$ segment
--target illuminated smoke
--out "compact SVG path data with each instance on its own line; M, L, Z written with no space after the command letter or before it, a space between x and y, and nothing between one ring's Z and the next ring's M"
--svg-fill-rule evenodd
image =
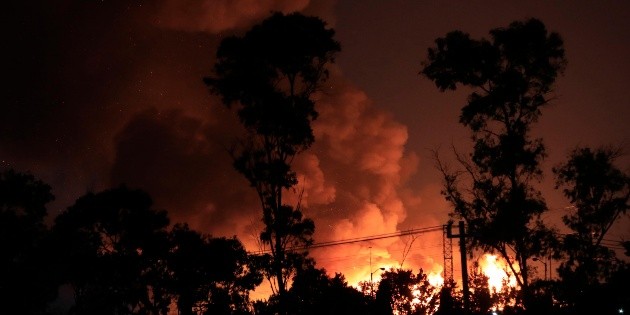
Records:
M338 71L332 71L333 75L326 87L318 96L317 109L321 115L313 124L316 141L311 149L297 158L294 166L298 175L297 193L302 193L305 214L315 220L316 226L315 242L320 242L399 232L403 224L413 227L423 227L429 224L439 224L439 219L427 217L433 213L414 213L413 217L420 217L424 220L413 222L407 221L409 207L419 212L423 211L424 202L419 197L419 192L410 191L405 185L409 177L415 173L419 159L415 152L408 152L405 147L408 136L407 128L370 101L366 94L345 80ZM413 246L402 267L417 270L421 267L428 273L440 275L441 269L441 233L435 233L430 235L422 235L412 244L409 237L397 237L311 250L318 264L331 272L343 272L351 284L369 280L371 274L375 281L381 278L379 268L400 268L406 244ZM427 248L427 244L432 244L435 248ZM293 204L297 201L294 193Z
M20 170L30 170L53 186L57 201L51 208L52 217L87 191L97 191L124 183L131 187L145 189L153 196L157 208L168 210L173 222L187 221L192 228L218 236L238 236L250 250L256 250L256 239L261 217L256 195L244 178L232 168L227 148L242 133L234 115L209 94L201 79L210 74L216 49L221 39L233 32L242 32L274 11L331 12L332 1L185 1L163 0L152 3L135 3L67 0L43 8L41 18L23 28L36 30L23 38L46 41L32 43L33 58L47 65L31 64L28 58L20 61L34 68L20 67L13 78L21 87L8 97L9 108L19 112L4 114L3 127L10 130L3 139L3 160ZM347 81L338 69L332 69L331 79L317 97L320 116L313 124L316 143L293 163L300 180L295 192L303 191L304 213L316 222L315 242L397 232L401 229L441 224L437 191L413 190L408 181L416 175L421 157L405 148L409 135L406 127L381 108L388 104L372 104L368 95ZM371 272L380 267L400 268L406 242L411 240L407 236L312 250L319 266L334 272L343 272L351 283L369 279ZM441 270L440 233L419 238L406 258L403 267L434 272ZM38 95L42 98L26 99L30 95ZM373 279L381 278L378 270Z
M217 33L237 28L243 28L265 18L271 12L277 11L285 13L290 13L296 11L301 11L307 7L309 0L216 0L162 0L158 6L158 16L160 19L156 21L156 24L180 30Z
M420 213L415 212L410 215L419 221L409 222L407 207L421 212L424 206L432 206L436 203L423 200L403 185L415 170L419 161L417 154L406 152L407 128L371 102L364 93L344 80L337 72L333 71L333 77L328 86L318 97L317 108L320 115L313 125L316 141L312 148L297 157L293 165L297 173L299 182L292 194L287 194L286 203L296 205L301 194L301 204L306 215L314 219L316 224L315 242L320 242L398 232L402 223L418 227L440 223L431 212ZM257 234L261 227L259 206L254 193L240 174L233 170L227 148L241 131L232 113L213 102L209 118L177 110L150 109L134 116L116 138L116 155L112 170L112 182L142 187L154 196L158 205L169 210L174 222L186 221L194 228L217 235L238 235L250 250L258 250ZM385 239L368 242L316 249L311 252L320 266L332 272L343 272L352 285L369 279L372 272L375 281L381 278L379 268L399 268L407 245L413 246L402 267L417 270L422 267L427 273L438 275L441 271L441 233L435 233L428 235L420 235L414 242L411 237Z

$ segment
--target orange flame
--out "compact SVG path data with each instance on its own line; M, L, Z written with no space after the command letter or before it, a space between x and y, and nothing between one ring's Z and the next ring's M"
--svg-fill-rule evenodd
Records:
M440 272L436 272L432 271L427 274L427 277L430 284L435 287L438 288L442 287L442 286L444 283L444 279L441 274Z
M516 287L516 278L512 273L508 271L509 267L505 260L495 255L489 254L484 254L480 260L479 265L483 273L488 279L488 286L491 291L500 292L505 284L511 287Z

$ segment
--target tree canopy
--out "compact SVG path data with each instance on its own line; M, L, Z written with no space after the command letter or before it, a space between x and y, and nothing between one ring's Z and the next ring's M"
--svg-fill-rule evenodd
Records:
M532 181L539 180L542 173L540 164L545 155L545 149L541 139L532 139L530 134L531 126L538 120L542 109L549 101L556 77L563 71L565 63L563 43L558 33L548 32L542 21L532 19L521 22L513 22L507 27L490 30L490 39L475 40L461 31L454 31L435 41L436 45L428 50L428 56L421 73L434 82L441 91L452 90L465 85L473 90L461 111L460 122L472 130L473 150L469 158L455 154L462 167L463 171L454 171L438 160L445 182L443 193L454 208L454 215L466 221L472 249L480 249L499 253L509 264L527 298L529 281L527 260L546 253L554 239L540 219L540 215L548 209L540 193L532 185Z
M622 152L612 147L592 149L587 147L578 147L570 153L567 161L557 166L553 170L556 176L556 188L561 189L572 205L572 211L563 217L563 222L572 231L564 239L562 248L566 258L558 269L562 282L562 299L569 304L586 312L597 310L599 306L588 296L608 287L601 284L611 281L615 284L614 278L628 277L626 269L610 247L611 241L605 239L608 232L618 219L626 214L630 206L630 175L615 166L615 162ZM605 294L612 296L618 296L620 290L613 290Z
M44 223L44 219L47 214L47 204L54 200L50 186L37 179L31 174L17 172L13 170L0 171L0 248L2 253L0 257L0 298L5 312L18 314L26 312L34 314L43 313L47 303L56 297L56 279L52 265L48 264L53 254L48 243L48 230Z
M143 314L148 311L161 314L167 312L170 301L166 287L165 262L168 251L167 234L168 218L165 211L159 211L152 208L152 200L145 192L122 186L98 193L88 193L56 218L54 231L59 245L59 253L64 259L60 265L67 281L73 287L75 295L74 311L80 314L99 313Z
M29 174L10 170L0 171L0 301L4 313L17 314L163 314L202 315L211 314L241 315L316 314L487 314L498 307L503 314L619 314L630 308L630 263L619 251L630 257L630 241L609 239L613 227L630 209L630 174L618 165L621 149L578 147L570 153L567 160L553 168L557 187L572 205L562 219L569 232L562 235L541 219L548 207L536 185L542 178L542 163L546 155L542 139L532 137L533 127L552 98L555 81L565 68L563 41L557 33L549 32L541 21L532 18L489 31L490 38L474 39L458 30L434 41L421 72L442 91L464 88L471 92L460 114L460 123L470 128L473 145L469 156L454 150L458 169L453 169L435 153L444 181L443 193L452 206L451 216L466 220L467 229L459 235L468 241L470 257L481 251L499 254L507 263L504 274L516 277L517 289L504 280L502 289L492 289L478 262L468 278L472 294L463 294L451 277L442 287L432 285L423 270L384 270L375 295L372 280L359 282L362 292L351 286L340 272L331 277L325 269L318 269L306 250L313 241L314 221L303 217L300 201L288 205L283 197L288 192L299 194L292 160L315 142L311 125L317 117L315 94L328 77L327 67L341 47L333 38L334 33L321 19L302 15L276 13L241 36L232 36L221 41L212 75L204 80L211 92L219 96L225 106L235 110L245 134L231 150L235 167L258 193L264 227L258 236L264 255L250 255L236 237L215 237L192 229L185 223L171 225L166 210L156 209L148 192L123 186L85 194L53 220L52 227L45 219L50 202L54 199L51 187ZM558 273L557 279L540 278L531 262L542 263L553 256ZM250 301L250 294L267 277L274 291L266 300ZM50 304L62 287L72 290L69 309Z
M223 103L229 107L235 106L241 124L245 127L247 134L233 150L234 168L243 174L258 194L262 206L264 228L259 238L271 251L268 274L273 276L277 290L282 296L287 291L287 283L301 259L300 255L287 254L286 248L310 244L315 225L312 220L303 218L299 204L294 206L285 204L283 200L283 191L297 185L296 173L290 167L295 156L309 147L314 141L311 123L317 116L312 95L328 77L326 66L334 60L334 54L340 50L340 44L333 39L334 31L327 28L321 19L295 13L287 15L276 13L240 37L229 37L223 40L217 52L217 59L212 76L204 79L211 92L221 96Z
M213 238L189 229L187 225L176 224L172 229L169 236L171 245L168 260L168 269L171 275L171 289L177 298L178 309L182 315L201 313L206 314L244 314L248 313L249 297L249 292L262 282L262 275L251 267L250 260L242 244L235 238Z

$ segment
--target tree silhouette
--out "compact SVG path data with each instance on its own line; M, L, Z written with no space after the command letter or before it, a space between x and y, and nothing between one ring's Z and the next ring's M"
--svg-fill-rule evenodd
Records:
M627 311L630 307L630 286L628 285L630 282L630 263L626 262L620 265L608 280L608 281L604 286L604 290L600 290L600 295L603 299L598 300L590 297L593 301L594 300L592 304L599 305L601 308L601 303L597 303L597 301L606 301L605 309L607 313L615 313L619 314L619 310L623 310Z
M166 227L170 224L165 211L157 211L151 208L153 200L144 192L122 186L95 194L89 193L78 199L76 203L56 218L54 230L59 246L59 255L64 257L63 270L64 277L74 290L75 304L72 311L77 314L166 314L171 300L167 290L166 258L168 247Z
M424 315L433 314L436 310L439 297L439 291L429 283L427 276L421 268L417 275L410 270L397 269L383 272L381 280L379 283L375 301L377 314L403 314Z
M469 314L487 314L493 310L501 309L516 312L522 311L522 308L518 305L514 305L516 298L515 290L509 284L509 280L506 278L502 279L501 288L490 287L489 278L484 273L478 262L475 262L469 275L469 282L471 291L470 298L470 307ZM508 276L509 270L504 270Z
M490 30L491 39L473 40L469 35L459 31L448 33L445 38L437 38L435 47L429 49L428 56L421 73L433 81L440 90L455 90L459 85L474 89L461 111L460 122L471 129L474 146L470 159L456 153L456 158L464 170L455 172L438 160L438 165L444 176L445 183L443 193L454 208L453 214L465 220L468 228L470 248L499 253L509 264L522 290L524 304L528 303L529 285L528 260L546 253L554 242L551 231L543 225L540 216L547 208L542 196L531 184L541 178L540 162L546 155L541 139L532 139L530 135L531 126L541 116L541 110L548 102L550 93L557 75L563 71L565 64L563 44L558 34L548 32L543 23L533 18L523 22L513 22L506 28Z
M273 275L281 299L287 289L287 281L293 273L296 265L302 263L291 261L301 257L287 255L287 248L311 244L314 227L312 220L304 219L299 205L293 206L283 203L283 192L295 186L297 182L296 174L291 168L291 163L296 155L308 148L315 141L310 123L317 117L312 95L328 76L326 65L334 61L333 55L340 50L339 43L333 40L334 30L325 28L325 23L317 18L304 16L297 13L287 15L276 13L249 31L242 37L229 37L223 40L217 52L217 61L214 68L214 76L203 79L212 92L221 96L224 104L229 107L235 106L241 123L247 131L247 135L233 151L234 167L246 177L251 186L255 188L261 203L264 227L259 239L272 250L269 274Z
M462 305L462 298L460 292L456 292L457 283L452 279L446 279L442 287L439 292L439 305L435 315L459 315L463 314Z
M171 248L168 260L168 264L172 281L171 288L177 299L178 309L181 315L198 314L247 314L249 303L249 291L254 289L263 280L261 275L248 267L249 260L246 252L241 243L237 239L215 238L204 236L190 229L185 225L174 225L170 235Z
M321 314L325 313L330 314L346 315L351 314L366 314L368 310L368 301L365 296L355 289L349 286L345 280L344 276L338 273L332 278L328 277L324 269L309 268L303 271L299 271L294 279L293 285L290 292L295 300L299 301L299 308L296 309L296 314Z
M497 299L496 295L493 295L488 285L488 277L484 275L477 263L475 263L469 276L469 280L471 292L470 299L470 307L469 314L487 314L491 308L497 304Z
M3 313L12 314L44 314L47 305L56 295L56 280L50 263L53 253L49 251L48 231L43 221L47 213L46 204L55 199L51 193L51 187L29 174L18 173L13 170L6 170L0 173L0 248L2 253L0 257L0 301Z
M614 165L616 159L620 154L619 149L607 148L576 148L570 155L568 161L552 169L556 175L556 187L561 188L573 206L573 212L564 216L563 220L566 226L571 229L572 233L566 236L563 244L567 259L563 262L558 270L563 283L563 291L567 300L580 306L575 307L583 309L585 304L592 300L583 294L590 290L584 289L598 287L602 282L606 282L618 268L614 252L602 244L607 233L613 225L621 216L625 215L630 207L630 175L624 172Z
M293 283L287 294L286 306L288 313L293 314L315 315L316 314L346 315L357 314L371 314L369 306L370 299L354 288L348 285L343 275L337 273L332 279L327 275L325 269L317 269L312 263L302 268L297 270L295 275L292 279ZM278 309L277 300L273 296L269 304L258 303L256 314L278 314Z

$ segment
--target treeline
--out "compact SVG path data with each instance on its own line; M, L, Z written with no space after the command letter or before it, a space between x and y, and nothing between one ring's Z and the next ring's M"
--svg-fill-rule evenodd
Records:
M46 205L54 199L50 186L28 174L7 170L0 173L0 245L3 253L0 260L0 298L3 314L170 314L254 314L391 314L392 309L412 311L418 309L414 314L431 314L427 312L418 313L420 304L411 304L414 298L425 298L412 292L417 285L427 299L426 310L435 310L437 288L431 287L425 274L399 270L385 271L375 293L367 282L361 291L348 285L341 273L331 278L325 270L316 268L314 260L306 257L296 269L282 303L278 293L266 300L250 301L250 291L263 282L268 256L249 255L237 238L216 238L193 230L184 224L171 225L166 211L153 209L152 200L146 192L122 186L96 193L87 193L56 217L52 226L44 224L47 213ZM72 301L59 300L59 292L71 291Z
M185 223L171 226L166 212L155 210L148 193L123 186L94 194L90 193L79 198L73 205L56 217L51 227L45 226L46 204L53 200L50 186L29 175L8 170L0 174L1 237L0 244L2 248L0 297L4 314L53 314L59 312L51 308L51 304L57 297L60 286L70 290L73 298L71 305L59 305L60 309L69 308L69 314L166 314L173 301L182 314L192 314L192 309L199 308L210 314L247 313L249 291L262 282L260 273L251 267L250 258L237 238L214 238L192 230Z
M327 67L342 47L333 39L334 31L318 18L276 13L243 35L224 38L219 48L213 73L204 79L210 91L220 97L225 106L234 110L246 132L231 149L235 169L246 178L259 197L263 227L258 238L270 253L251 257L236 238L212 238L181 224L171 225L166 212L153 209L151 198L144 192L123 186L83 196L57 217L51 227L45 226L46 204L53 200L50 187L32 176L7 169L0 177L0 295L2 311L11 314L51 314L64 312L53 303L62 287L73 293L69 314L166 314L169 310L184 314L485 314L494 309L505 314L615 314L630 310L630 265L610 248L622 246L605 238L612 227L630 208L630 176L614 164L621 151L610 148L576 148L565 162L554 168L557 188L562 190L573 207L563 218L566 235L542 219L549 209L536 185L542 178L541 164L547 154L542 139L532 137L531 130L548 104L555 81L566 65L561 36L548 30L535 18L490 31L490 39L474 39L459 30L437 39L429 51L421 73L443 91L466 87L472 91L461 113L460 122L471 130L472 154L455 153L456 168L452 168L436 153L437 164L444 177L444 197L453 205L452 217L466 221L468 254L492 252L508 262L508 271L517 280L517 288L506 286L504 292L491 292L486 278L475 267L470 275L470 299L464 302L461 288L449 281L441 288L432 287L423 271L387 270L373 291L374 283L363 283L360 290L350 287L340 273L331 278L307 253L290 250L312 245L315 223L301 214L301 203L287 204L283 194L297 185L297 176L290 163L315 141L311 124L317 117L314 100L328 76ZM559 264L556 280L546 280L536 276L532 263L549 257ZM249 292L266 279L274 292L267 300L251 302ZM628 256L630 242L622 243Z
M309 257L297 267L282 301L277 293L264 300L252 301L249 294L257 285L264 285L266 256L248 255L238 238L216 238L193 230L184 224L170 224L166 211L154 209L149 194L122 186L97 193L87 193L56 217L52 226L44 224L47 213L46 204L53 200L51 187L28 174L7 170L0 174L0 245L3 253L0 260L0 296L5 314L170 314L333 314L464 314L461 287L448 281L443 287L433 287L422 269L417 273L407 270L385 270L377 283L362 282L359 288L349 286L341 273L331 277ZM630 265L604 246L597 249L606 253L608 259L579 256L589 254L572 249L578 244L571 235L559 239L561 255L558 279L550 280L539 278L533 281L534 293L527 313L518 301L519 288L504 286L500 292L493 292L479 266L473 266L469 276L471 296L469 314L489 314L493 308L504 314L612 314L627 309L630 295ZM71 301L60 299L59 292L71 293Z
M556 78L562 74L567 64L562 37L557 33L548 31L543 23L535 19L514 22L507 26L491 30L488 38L475 39L461 31L453 31L435 40L435 45L429 49L420 74L431 81L442 91L466 88L469 94L458 121L470 130L472 145L471 153L463 154L454 149L455 166L449 164L435 151L435 157L443 178L443 194L452 207L451 215L466 222L467 244L470 252L487 252L495 254L504 260L518 287L511 304L532 314L550 313L585 314L614 314L628 309L629 289L619 284L628 281L628 263L617 257L611 247L621 248L621 240L608 240L609 231L630 208L630 175L615 165L622 151L613 147L578 147L570 152L567 160L553 168L556 188L561 190L570 204L562 218L566 235L561 234L557 227L544 219L549 209L538 186L543 177L542 164L547 154L543 139L534 137L531 130L552 101ZM559 262L559 282L540 282L531 266L550 257Z

